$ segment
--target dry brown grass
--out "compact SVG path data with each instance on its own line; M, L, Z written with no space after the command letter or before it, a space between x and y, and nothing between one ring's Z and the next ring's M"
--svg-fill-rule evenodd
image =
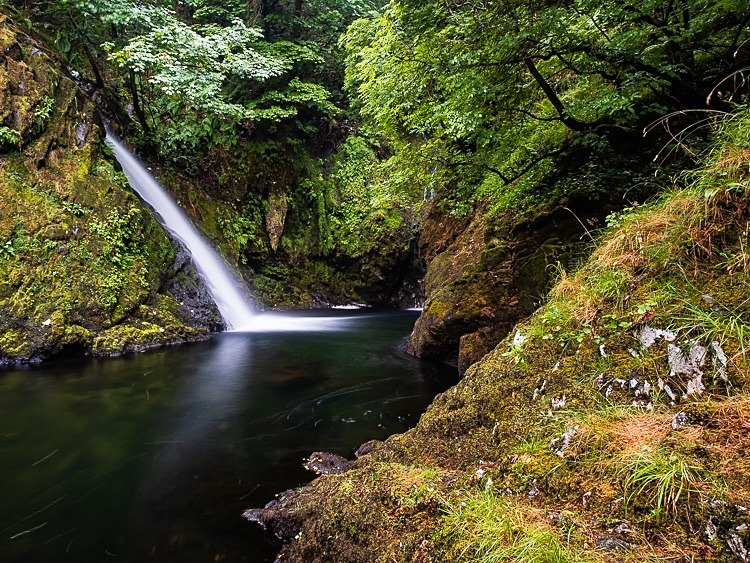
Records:
M750 185L735 182L707 193L698 187L672 193L663 203L647 207L624 220L620 227L606 237L592 255L587 265L573 275L562 272L559 281L549 294L554 299L566 299L569 303L572 316L576 321L593 323L598 312L611 305L602 294L602 282L615 274L628 277L627 292L635 291L644 274L649 273L651 279L663 273L676 272L695 278L699 277L708 265L724 260L728 273L747 272L750 268L750 196ZM724 154L716 166L734 170L743 162L743 178L748 176L747 163L750 150L734 147ZM721 254L731 240L740 246L725 254ZM621 297L620 304L628 300Z
M672 415L665 413L630 412L626 410L613 410L589 415L580 422L571 450L574 456L582 458L591 456L597 463L609 464L612 458L623 458L635 452L658 447L672 431L671 425Z
M563 272L558 283L550 290L550 297L559 301L565 301L572 319L579 323L585 323L594 324L602 310L602 297L593 294L589 277L591 273L588 269L572 275Z
M712 166L715 170L724 172L729 171L736 180L750 174L750 149L732 144L724 144L720 152L716 155Z
M699 413L702 417L701 424L705 431L696 443L708 452L715 466L717 475L727 483L727 497L741 504L750 502L750 397L744 395L719 401L714 401L692 405L691 409Z

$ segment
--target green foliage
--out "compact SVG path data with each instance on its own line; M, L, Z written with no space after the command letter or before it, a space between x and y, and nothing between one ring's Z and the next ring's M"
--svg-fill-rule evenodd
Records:
M197 22L204 24L212 23L222 25L229 25L237 19L244 19L246 12L250 7L249 3L236 0L230 0L219 3L213 0L188 0L185 4L192 12L192 19Z
M0 146L5 145L18 145L21 139L21 135L19 131L9 128L6 126L0 126Z
M334 207L330 217L332 236L341 252L350 256L357 257L376 249L391 233L401 229L403 222L399 202L383 185L377 173L377 159L372 149L363 138L356 136L349 136L336 156L330 178L333 189Z
M446 192L459 204L472 201L472 197L493 198L505 206L516 204L555 173L564 156L594 163L611 160L619 148L610 139L615 135L639 135L644 118L675 107L703 104L707 93L733 65L724 57L748 36L744 15L750 7L747 3L691 2L665 7L661 3L599 2L580 0L566 5L533 3L524 0L511 3L466 2L457 6L440 1L392 0L379 16L353 23L342 40L347 53L346 86L358 99L364 116L388 142L393 150L394 167L402 177L389 180L407 186ZM594 165L592 174L582 170L569 182L557 185L558 198L578 193L600 196L612 188ZM740 49L737 56L746 60L748 54Z
M628 206L624 208L608 215L606 219L606 224L607 228L613 229L621 227L639 216L640 208L633 206Z
M297 116L301 107L315 107L325 114L332 115L338 112L337 107L328 101L329 93L324 87L316 84L303 82L295 77L281 90L270 91L256 99L247 103L247 117L253 120L264 120L272 122L279 122L284 119Z
M0 244L0 263L15 258L20 251L25 247L25 231L22 225L18 224L13 230L8 238Z
M44 96L35 107L33 112L35 123L40 127L44 127L48 122L53 113L55 103L53 98L49 96Z
M233 21L231 26L223 27L215 25L189 26L164 9L147 15L160 23L143 35L136 36L121 48L115 50L113 45L106 45L105 49L111 51L110 59L121 67L147 77L148 82L177 104L182 103L196 110L236 119L245 117L244 107L226 100L222 87L227 78L262 81L281 74L288 69L288 62L275 57L262 54L253 46L262 36L260 30L248 27L240 20Z
M219 218L219 224L226 238L234 243L237 249L241 260L244 264L245 258L244 251L249 248L253 250L264 249L265 245L263 226L262 206L257 205L245 205L240 213L231 218Z
M142 212L141 208L131 207L124 216L116 209L111 210L107 215L105 220L93 220L90 226L91 230L103 238L106 242L104 256L115 265L122 265L126 262L131 261L137 256L140 249L140 234L136 227L139 223L139 217Z
M495 563L505 562L526 563L570 563L586 561L580 549L576 549L563 539L530 509L526 512L517 504L496 495L489 491L478 491L464 494L449 506L442 520L438 537L450 547L448 560L460 562Z
M74 201L65 200L60 202L60 206L69 213L76 218L80 218L87 214L89 210L80 204Z
M97 65L115 65L111 74L119 78L122 95L130 100L141 128L144 142L158 149L164 158L176 158L178 153L200 154L213 147L231 148L253 133L256 142L274 135L276 124L283 124L297 134L284 133L278 145L293 142L289 137L309 135L316 130L311 121L334 115L339 111L330 101L328 81L321 81L319 66L332 64L320 52L323 48L317 41L303 40L293 34L266 39L261 28L267 22L257 19L250 4L228 2L220 5L209 0L194 0L177 6L164 2L145 4L132 0L53 0L39 17L55 21L45 24L56 29L59 47L68 57L84 66L92 65L99 75L105 74ZM268 17L282 8L274 7Z
M680 502L685 497L684 503L689 505L691 495L699 493L706 489L706 484L703 478L704 470L677 452L668 452L657 450L642 450L634 453L623 462L618 474L623 480L626 505L641 504L651 509L653 517L676 516Z

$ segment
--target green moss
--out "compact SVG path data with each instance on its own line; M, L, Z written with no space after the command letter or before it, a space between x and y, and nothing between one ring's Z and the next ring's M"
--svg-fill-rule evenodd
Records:
M722 182L706 198L706 184L665 195L659 202L634 211L605 234L591 258L573 276L563 276L546 304L486 357L468 369L458 385L437 397L414 430L391 438L340 477L318 479L282 508L301 516L301 540L289 545L284 556L304 560L606 561L614 557L601 546L626 545L616 558L628 562L689 558L708 561L730 561L733 556L725 535L748 524L747 513L726 508L750 499L750 466L745 456L750 440L742 428L750 416L750 372L744 355L750 304L747 299L748 269L739 257L747 243L748 159L727 161L710 162L703 176L712 176L719 165L734 180L730 188ZM431 483L430 502L439 508L409 515L411 528L398 519L404 476L393 473L395 467L442 476ZM672 329L676 333L644 345L637 337L644 326ZM719 530L708 547L701 532L710 523ZM343 547L339 545L342 530L363 529ZM678 349L689 367L674 367ZM377 532L363 524L374 514ZM621 522L628 522L627 532L616 532ZM695 367L702 372L701 386L697 384ZM334 519L321 517L329 507ZM352 499L368 499L365 507ZM336 524L342 514L346 526Z
M134 324L143 303L160 303L158 293L172 267L175 251L161 227L130 190L122 173L115 172L112 162L103 156L103 134L94 120L94 109L71 80L61 77L53 62L43 54L16 61L11 54L0 72L0 91L4 81L24 80L25 93L0 98L0 113L20 110L23 127L23 151L4 154L0 160L0 331L12 335L0 354L0 360L44 358L69 347L88 348L101 330L131 324L134 330L106 336L97 349L115 350L199 337L198 333L172 312L156 308L169 317L158 321L164 332L152 326ZM27 51L35 44L31 39L13 28L6 20L0 23L4 37ZM80 146L75 132L82 123L87 131L87 141Z
M91 348L94 354L98 355L109 356L132 352L136 352L162 345L202 339L208 336L207 330L194 328L187 326L180 320L178 312L178 304L171 295L158 295L152 303L140 305L132 318L125 322L106 329L95 336L92 341Z
M0 332L0 356L11 357L23 357L29 354L28 343L24 333L17 330L10 329Z
M441 317L445 316L447 312L451 310L451 305L448 303L439 300L437 301L431 301L426 311L428 315L432 315L437 317Z

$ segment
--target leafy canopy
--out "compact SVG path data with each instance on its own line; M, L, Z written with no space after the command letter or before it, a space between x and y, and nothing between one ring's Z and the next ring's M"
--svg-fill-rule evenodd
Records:
M447 186L460 199L503 194L536 186L558 167L559 160L574 148L591 153L622 150L618 144L623 136L639 137L645 123L670 110L703 105L708 91L724 76L747 62L749 0L611 1L574 0L570 2L455 0L391 0L379 16L355 22L342 40L347 53L347 88L358 97L363 117L392 145L392 166L403 185L440 190Z

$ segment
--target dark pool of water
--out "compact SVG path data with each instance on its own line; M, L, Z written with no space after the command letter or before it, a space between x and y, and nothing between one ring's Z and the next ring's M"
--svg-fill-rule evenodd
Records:
M272 561L278 548L257 526L240 518L244 508L263 506L276 493L312 479L301 467L303 457L318 449L350 456L360 443L413 427L433 396L452 382L453 372L415 360L398 351L416 318L416 313L347 313L334 330L218 335L207 342L164 349L127 358L104 360L61 359L39 367L0 371L0 558L4 561Z

